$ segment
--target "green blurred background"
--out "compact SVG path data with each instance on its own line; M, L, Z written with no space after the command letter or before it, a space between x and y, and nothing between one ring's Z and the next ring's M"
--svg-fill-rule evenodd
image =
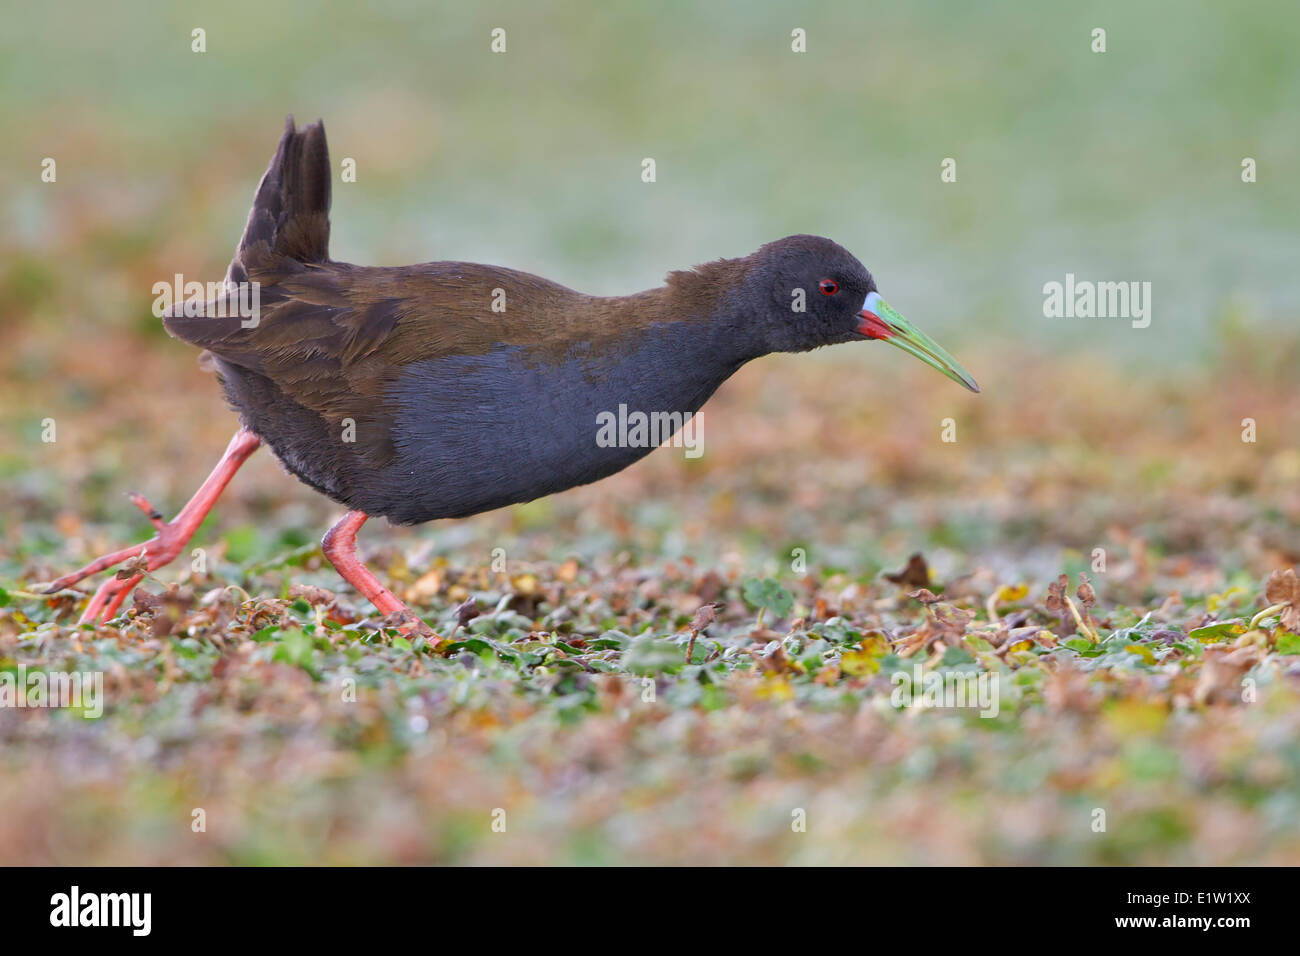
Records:
M857 253L904 314L959 346L974 337L1027 338L1057 349L1085 342L1110 354L1160 363L1202 357L1215 348L1225 319L1265 322L1294 317L1300 191L1297 187L1300 17L1294 2L910 3L258 3L224 0L183 5L7 2L0 48L0 155L5 181L0 266L6 325L27 304L60 327L151 322L149 284L174 273L219 279L285 115L326 121L333 159L355 158L359 180L335 188L333 255L374 265L458 257L535 271L588 292L621 293L655 285L670 268L749 252L765 241L797 231L828 235ZM1122 319L1044 319L1041 286L1072 271L1080 278L1154 282L1152 327L1135 331ZM40 160L57 159L58 184L40 182ZM658 182L640 182L641 158L657 159ZM492 28L507 29L507 53L489 52ZM1108 53L1090 52L1092 28L1107 29ZM1259 182L1241 183L1240 161L1256 158ZM940 162L957 159L957 183L940 183ZM808 53L791 53L792 28L806 29ZM207 53L190 52L192 28L207 30Z

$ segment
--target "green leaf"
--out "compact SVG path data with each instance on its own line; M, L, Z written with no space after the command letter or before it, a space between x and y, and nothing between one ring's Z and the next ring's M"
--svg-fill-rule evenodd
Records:
M1190 638L1205 643L1216 643L1230 640L1246 631L1246 626L1239 621L1229 621L1212 624L1192 630L1189 634Z
M274 660L295 666L314 674L314 651L312 638L300 629L295 628L281 632L273 656Z
M1145 664L1154 665L1157 663L1155 656L1150 647L1142 644L1132 643L1125 646L1127 651L1140 657Z
M843 618L837 616L814 625L811 633L836 643L849 644L858 644L864 635Z
M598 638L590 642L590 647L594 650L602 650L621 649L627 646L631 640L629 636L619 630L607 630Z
M644 634L633 641L626 654L624 663L628 671L643 676L648 676L664 673L672 673L680 669L684 663L683 650L674 643Z
M1277 642L1276 646L1278 654L1289 655L1295 655L1300 654L1300 634L1293 633L1289 631L1279 630L1277 633Z
M940 662L940 666L948 667L974 663L975 659L970 653L963 648L955 646L947 648Z
M481 656L486 653L490 653L494 650L491 645L482 639L472 638L467 640L450 643L443 648L443 652L449 654L465 651Z
M744 600L753 608L765 608L779 618L785 617L793 610L794 601L793 596L775 579L762 579L752 578L745 581L743 589Z

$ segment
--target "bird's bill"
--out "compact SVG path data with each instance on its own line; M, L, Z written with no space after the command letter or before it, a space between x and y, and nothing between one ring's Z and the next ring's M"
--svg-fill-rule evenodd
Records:
M980 388L967 371L948 353L928 336L916 328L883 300L878 292L872 292L866 298L860 316L858 332L869 338L885 340L926 363L973 392L979 393Z

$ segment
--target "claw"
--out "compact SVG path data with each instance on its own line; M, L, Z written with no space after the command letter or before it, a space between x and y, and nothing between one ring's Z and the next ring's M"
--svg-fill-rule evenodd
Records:
M426 622L412 611L408 610L386 615L381 623L381 627L395 627L404 637L411 638L422 636L431 641L435 646L442 641L441 636Z
M220 461L197 492L171 522L164 521L163 516L143 495L131 492L129 500L149 518L158 533L146 542L102 556L84 567L52 582L46 593L53 593L73 585L90 576L133 558L140 560L102 583L93 595L78 623L95 623L112 619L129 593L143 579L144 573L158 569L173 560L197 530L234 474L261 443L256 434L242 428L232 439Z
M132 491L128 496L132 502L146 515L155 528L162 530L165 526L164 517L162 513L149 502L147 498L140 494Z
M142 548L146 548L150 542L145 543L117 551L101 557L80 569L57 579L50 586L46 593L53 593L72 586L85 578L114 566L140 553Z

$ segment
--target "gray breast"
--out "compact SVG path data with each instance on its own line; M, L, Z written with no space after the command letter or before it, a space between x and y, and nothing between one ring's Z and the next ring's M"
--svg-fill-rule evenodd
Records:
M394 411L395 460L381 478L388 499L381 511L396 523L414 523L440 518L464 516L547 495L614 474L654 450L648 439L663 437L663 428L696 412L737 366L723 363L702 339L700 326L663 325L649 329L616 354L596 360L579 346L562 361L546 363L517 347L500 347L482 356L451 356L414 364L404 371L389 397ZM656 425L660 432L636 430L641 423Z

